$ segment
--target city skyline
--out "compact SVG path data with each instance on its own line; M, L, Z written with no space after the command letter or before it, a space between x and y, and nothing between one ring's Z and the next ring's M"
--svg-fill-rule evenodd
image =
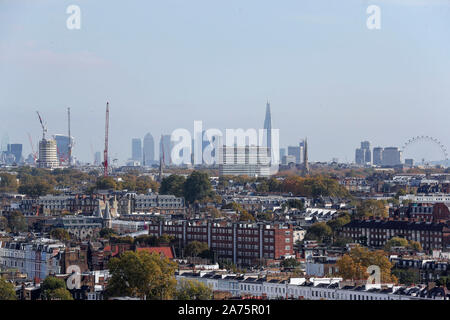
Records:
M205 1L134 4L125 9L118 4L102 1L80 3L82 22L80 30L66 29L66 9L71 1L48 1L44 6L22 1L4 1L0 19L1 34L0 47L0 83L4 89L0 95L0 107L4 112L0 136L7 132L11 143L22 143L24 158L31 152L27 132L31 134L35 148L40 136L40 127L33 112L39 110L48 126L49 134L66 134L66 108L70 106L72 114L72 135L75 139L74 156L85 162L92 162L91 143L96 151L103 151L104 103L111 102L110 155L124 162L129 158L129 140L134 137L143 138L149 131L155 138L179 128L192 130L193 120L202 120L207 128L261 128L264 118L264 100L271 100L272 127L280 129L280 146L297 145L300 139L308 135L310 161L329 161L336 157L342 162L353 162L355 145L365 138L375 146L401 146L412 137L423 134L435 137L448 147L450 139L443 129L447 126L450 77L450 65L447 58L450 48L445 32L450 26L447 14L450 4L445 1L373 1L382 9L382 28L375 31L366 29L366 6L364 1L351 1L337 5L332 1L285 2L285 6L274 7L264 2L213 4ZM441 115L432 122L423 121L423 113Z

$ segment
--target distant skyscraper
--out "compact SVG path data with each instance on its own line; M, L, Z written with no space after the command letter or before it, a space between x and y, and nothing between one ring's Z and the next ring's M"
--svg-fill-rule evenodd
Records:
M383 153L383 148L379 147L375 147L374 149L373 147L373 164L376 165L380 166L382 165Z
M368 141L362 141L361 144L361 148L364 149L370 149L370 142Z
M144 165L148 166L153 164L155 159L155 148L153 136L149 133L147 133L144 138L143 145L143 159Z
M51 140L43 138L39 143L39 158L37 163L39 168L55 168L59 166L59 162L57 154L57 145L55 140Z
M169 165L172 163L171 158L172 144L171 139L171 135L162 135L160 142L160 156L163 157L163 164L165 165ZM163 155L163 151L164 149L164 153Z
M100 165L102 161L102 153L98 151L98 152L95 153L94 158L94 165Z
M304 163L304 159L305 145L305 140L304 140L299 143L300 151L300 156L299 163Z
M268 152L271 152L272 143L271 136L271 131L272 127L271 118L270 104L267 100L266 107L266 112L264 124L264 128L266 131L266 145L268 149Z
M355 163L359 165L364 165L365 154L365 150L360 148L357 148L355 151Z
M301 162L300 163L301 154L301 150L300 146L288 146L288 155L290 156L294 156L295 158L295 162L296 164L300 164Z
M286 155L286 149L284 148L280 148L280 159L283 159Z
M371 157L370 142L368 141L362 141L361 144L361 148L356 149L355 154L355 163L358 164L362 165L371 164Z
M382 162L383 166L393 166L400 165L401 163L401 151L396 147L385 147L383 153L383 158Z
M289 165L291 163L295 164L296 163L296 159L295 156L290 155L286 155L281 158L281 163L284 165Z
M412 159L405 159L405 166L409 167L413 167L414 165L414 160Z
M16 164L22 161L22 144L8 144L8 152L14 156Z
M57 145L57 149L58 159L62 162L66 162L66 160L68 164L69 152L69 148L70 140L68 136L59 134L53 135ZM73 142L73 137L72 140Z
M4 133L1 140L0 151L5 151L5 152L7 151L7 147L9 143L9 137L7 133Z
M133 160L142 162L142 143L140 138L133 138L132 141L132 155L131 159Z
M368 141L365 141L361 142L361 149L365 150L364 151L364 164L371 164L371 157L370 142Z

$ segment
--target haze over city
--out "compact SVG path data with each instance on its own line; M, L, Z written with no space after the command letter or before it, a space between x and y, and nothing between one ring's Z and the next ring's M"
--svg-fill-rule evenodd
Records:
M0 0L0 267L0 303L3 311L11 300L11 311L33 320L39 315L35 308L20 308L20 300L52 305L52 314L67 314L66 302L92 301L93 313L83 306L81 316L104 317L108 310L116 316L121 300L134 303L129 318L156 309L167 317L194 319L237 319L243 315L255 319L288 319L310 311L329 312L332 320L342 314L360 318L393 316L390 309L376 307L357 312L356 305L398 301L450 301L450 138L448 134L450 95L450 0L226 0L134 0ZM355 303L318 309L314 304L329 300ZM401 318L410 318L415 308L395 308ZM420 310L436 311L437 303L427 309L421 302ZM100 308L95 307L95 301L103 301Z
M0 15L0 106L2 118L0 137L7 133L10 143L23 143L25 156L31 152L26 133L32 134L34 145L41 138L41 129L35 111L39 110L48 126L49 134L67 134L66 107L71 108L74 155L81 161L92 161L91 143L95 151L103 151L105 102L110 101L110 154L122 162L131 157L131 139L150 132L155 139L177 128L193 129L193 120L202 120L205 128L263 128L266 99L271 102L273 128L280 129L280 146L295 145L307 135L310 161L330 161L333 157L350 163L361 140L369 140L372 146L402 146L410 137L427 135L437 138L446 146L450 145L450 139L447 134L450 76L448 31L450 6L449 1L370 1L382 8L381 29L375 31L366 29L368 1L284 1L275 6L272 1L152 1L126 4L114 1L43 1L36 2L3 0ZM68 30L66 7L76 3L81 9L81 29Z

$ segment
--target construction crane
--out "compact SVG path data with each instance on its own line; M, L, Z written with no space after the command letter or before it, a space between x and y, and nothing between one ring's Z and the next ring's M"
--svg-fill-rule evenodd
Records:
M106 106L106 110L105 129L105 140L104 159L103 165L104 169L104 176L107 177L108 175L108 145L109 125L109 102L107 102Z
M47 131L47 129L43 122L43 121L38 111L36 111L39 118L40 123L42 127L43 133L43 140L45 140L45 134Z
M38 161L37 160L37 152L35 152L33 144L31 135L29 134L31 133L27 133L28 135L29 140L32 151L32 155L34 159L34 162Z
M69 140L68 149L68 165L71 166L72 164L72 145L73 147L71 135L70 122L70 107L67 108L68 116L68 136Z

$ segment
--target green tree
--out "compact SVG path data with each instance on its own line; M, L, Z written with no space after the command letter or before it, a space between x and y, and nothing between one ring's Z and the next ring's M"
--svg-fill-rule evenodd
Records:
M399 237L393 237L387 241L384 247L385 251L390 251L395 247L402 247L410 249L419 252L423 250L421 244L418 242L413 240L409 241L407 239Z
M312 197L316 198L322 196L345 197L349 195L348 191L344 187L340 185L337 179L332 178L322 175L316 175L318 176L306 177L290 176L284 180L281 184L281 190L287 192L291 192L296 195L303 196Z
M198 171L193 171L189 177L186 180L184 184L184 195L187 202L192 203L198 200L200 201L212 196L213 194L212 187L207 173Z
M5 172L6 173L1 172L3 173L0 173L0 192L13 192L17 191L18 188L17 177L14 175L9 174Z
M393 247L403 247L407 248L409 243L407 239L398 237L393 237L387 241L384 247L385 250L387 251L391 251Z
M247 211L246 210L242 210L241 214L240 212L239 220L242 221L255 221L255 217Z
M418 272L412 269L394 269L393 268L392 273L398 280L399 284L406 285L408 285L420 283L420 276Z
M256 191L259 192L264 193L269 192L270 189L269 186L268 182L265 180L263 181L262 181L258 184L256 186Z
M395 199L397 199L398 200L400 196L404 196L406 195L406 191L404 189L400 189L396 192Z
M346 247L346 245L353 242L353 239L349 237L346 237L338 236L334 238L333 246L342 247Z
M388 212L385 201L369 199L370 200L365 200L360 203L357 207L357 211L356 214L357 218L372 216L377 217L386 217L388 216Z
M8 221L6 217L2 216L0 216L0 230L4 230L6 231L8 227Z
M423 249L420 243L416 241L410 240L408 246L411 249L417 252L423 251Z
M62 241L66 241L70 240L70 235L65 229L61 228L55 228L50 231L50 234L51 238L56 239Z
M167 194L174 195L180 197L184 196L184 184L186 180L184 176L182 176L173 174L169 176L162 179L159 191L159 193L162 194L169 195Z
M18 211L14 211L9 214L8 219L8 226L11 231L15 233L20 232L24 232L28 230L28 228L26 220L22 213Z
M63 279L52 276L48 276L43 282L41 286L41 294L43 300L73 300L73 298L69 291L67 290L65 282Z
M153 192L157 192L159 189L159 184L150 177L148 176L139 176L136 180L136 192L141 193L143 194L148 192L150 188Z
M300 266L300 262L294 258L287 258L289 259L285 259L279 264L284 268L295 268Z
M21 183L18 189L18 193L25 194L31 197L37 197L45 195L52 193L55 193L54 189L54 185L53 185L47 181L47 180L40 177L30 177L29 179L25 179L24 183Z
M305 237L306 240L316 240L322 242L329 242L331 238L332 234L332 229L324 222L318 222L316 223L315 223L310 227L307 230Z
M304 202L298 199L289 199L287 202L287 206L290 208L294 208L300 210L301 212L304 208Z
M103 177L99 177L96 182L96 188L102 190L107 190L111 189L116 190L117 188L117 184L115 180L111 177L105 177L101 176Z
M116 235L116 234L114 230L110 228L102 228L99 233L99 236L102 238L109 238L114 235Z
M332 229L333 233L334 233L340 230L342 227L350 222L350 216L347 214L345 214L341 216L331 220L327 222L327 225Z
M8 282L5 280L0 276L0 300L16 300L16 292L13 284Z
M177 264L165 257L155 253L127 251L118 258L112 258L107 265L111 273L111 277L108 283L105 293L107 297L122 296L129 296L138 297L144 299L168 299L172 298L175 291L176 281L174 276Z
M187 280L183 279L178 282L178 284L175 296L176 300L212 300L213 292L211 288L203 283L195 280Z
M357 246L357 247L351 249L351 251L340 258L336 264L339 270L337 274L345 279L358 279L360 280L368 278L367 268L371 265L377 265L380 269L382 283L397 283L397 278L391 274L392 264L387 257L385 252L381 250L371 251L364 247Z
M209 251L209 248L207 242L193 241L186 245L185 250L184 252L185 256L192 257L196 257L206 253L206 251Z

